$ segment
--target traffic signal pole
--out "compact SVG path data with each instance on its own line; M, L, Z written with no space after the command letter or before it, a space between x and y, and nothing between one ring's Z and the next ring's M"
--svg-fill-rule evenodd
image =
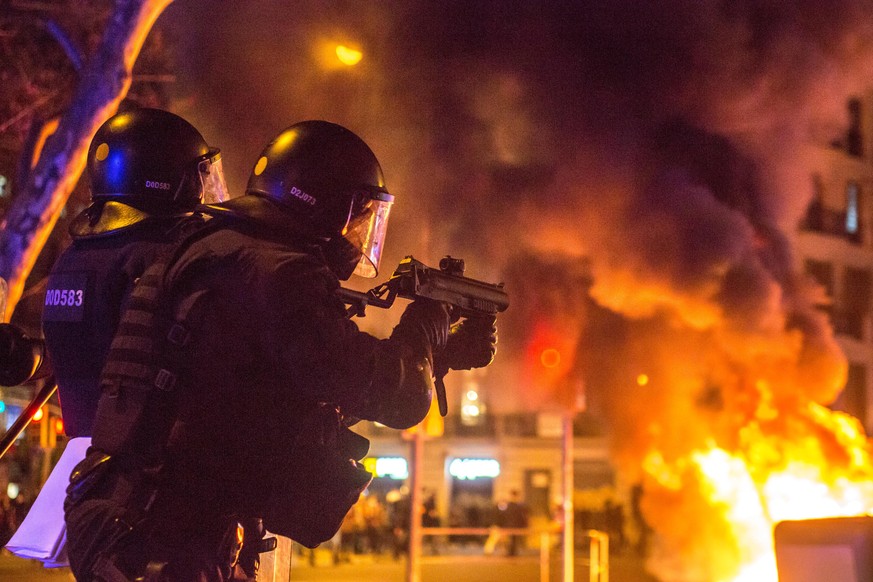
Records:
M575 412L568 412L564 414L563 423L562 455L563 475L563 561L563 582L574 582L574 554L575 550L574 539L574 511L573 494L574 490L573 443L573 428Z
M422 525L422 518L420 509L422 505L421 477L425 434L422 426L413 432L410 446L411 450L410 476L410 518L406 582L421 582Z
M57 386L53 377L46 379L45 383L0 440L0 458L3 457L18 437L27 427L38 410L49 400L56 390Z

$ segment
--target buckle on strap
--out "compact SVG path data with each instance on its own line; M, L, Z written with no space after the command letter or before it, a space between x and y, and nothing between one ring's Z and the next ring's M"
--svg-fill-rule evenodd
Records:
M190 338L190 333L186 327L176 322L170 329L167 335L167 340L171 343L177 346L182 347L186 345Z
M172 391L175 386L177 378L177 375L165 369L160 369L157 374L154 383L155 386L159 389L166 392Z

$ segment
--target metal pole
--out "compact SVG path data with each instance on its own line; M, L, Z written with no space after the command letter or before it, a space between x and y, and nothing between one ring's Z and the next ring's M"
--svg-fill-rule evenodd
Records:
M57 386L53 377L49 377L31 401L25 408L13 424L0 440L0 459L4 456L18 437L27 427L31 421L34 414L49 400L56 390Z
M563 472L563 582L574 582L574 512L573 497L574 487L573 464L573 412L567 412L563 420L563 445L562 450Z
M406 582L421 582L422 523L420 509L422 503L421 496L421 471L423 458L424 438L424 427L420 424L413 434L411 445L410 464L410 523Z
M551 535L548 531L543 531L540 536L540 582L550 582L550 557Z

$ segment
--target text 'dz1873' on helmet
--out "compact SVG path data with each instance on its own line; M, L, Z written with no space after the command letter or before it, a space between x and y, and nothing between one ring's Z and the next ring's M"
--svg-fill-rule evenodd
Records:
M393 196L388 193L380 164L369 146L357 135L343 126L320 120L311 120L298 123L287 128L268 144L257 161L248 182L247 193L271 199L302 227L315 236L330 240L343 240L362 254L354 274L375 278L379 264Z

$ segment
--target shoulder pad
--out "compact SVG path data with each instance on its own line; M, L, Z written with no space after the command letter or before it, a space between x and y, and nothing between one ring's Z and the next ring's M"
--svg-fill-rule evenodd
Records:
M92 238L111 235L130 228L153 216L146 212L116 201L107 201L94 203L78 215L72 222L69 228L69 234L75 239Z

